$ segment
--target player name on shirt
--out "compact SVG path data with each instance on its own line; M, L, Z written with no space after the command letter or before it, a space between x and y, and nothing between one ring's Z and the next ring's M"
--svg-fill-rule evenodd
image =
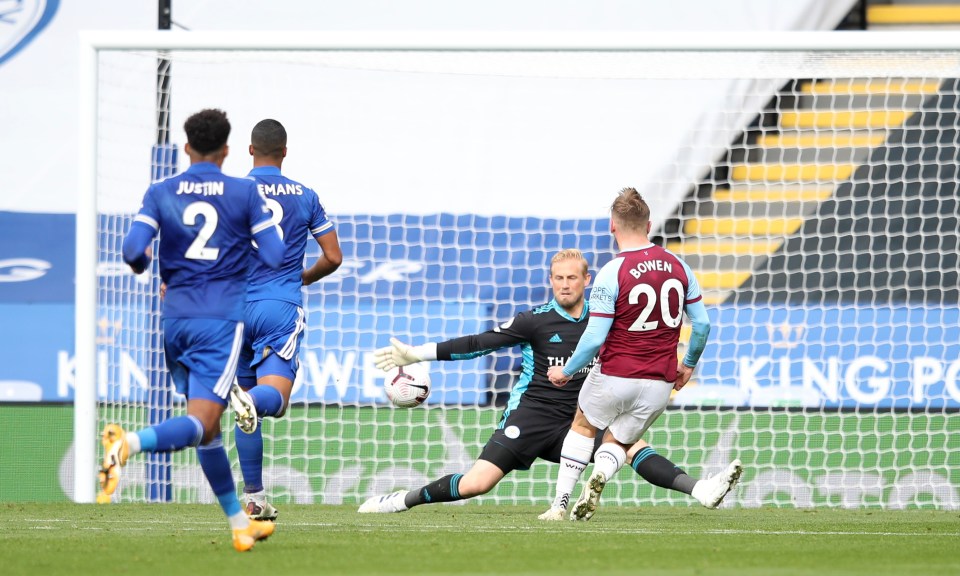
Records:
M224 193L224 181L193 182L181 181L177 191L177 195L187 195L191 194L207 196L222 196Z
M629 270L629 273L635 278L639 278L644 272L656 270L659 271L665 271L671 274L673 266L672 263L661 260L648 260L638 262L635 267Z
M270 184L258 183L257 186L260 193L267 195L303 195L303 187L301 184L285 183Z

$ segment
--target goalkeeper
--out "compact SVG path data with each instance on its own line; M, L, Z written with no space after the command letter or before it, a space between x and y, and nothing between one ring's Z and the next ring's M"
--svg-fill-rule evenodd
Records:
M549 303L521 313L498 327L483 333L412 347L391 338L392 345L375 351L375 362L378 368L385 370L423 361L471 359L499 349L520 345L523 353L522 372L512 391L499 423L472 468L464 474L450 474L417 489L371 497L360 506L358 513L382 513L401 512L422 504L463 500L487 493L512 471L528 469L537 458L559 464L563 443L577 408L578 393L592 363L579 372L563 387L553 386L547 377L548 367L566 362L576 347L587 325L589 309L583 293L590 280L587 261L579 250L567 249L556 253L551 260L550 279L554 297ZM650 484L691 495L707 508L716 508L732 487L722 473L708 480L695 480L640 439L627 454L632 468ZM544 514L542 520L560 520L564 516Z

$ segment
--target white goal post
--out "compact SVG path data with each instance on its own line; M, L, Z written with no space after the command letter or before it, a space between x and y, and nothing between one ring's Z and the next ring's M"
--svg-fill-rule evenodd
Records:
M519 368L517 353L429 366L435 386L427 406L411 410L388 409L368 355L392 335L416 344L482 331L550 298L546 269L553 250L576 247L587 253L593 273L615 253L606 225L607 208L620 187L635 186L653 205L656 240L687 258L703 286L714 329L693 385L679 393L647 439L660 452L696 476L711 474L736 455L748 466L741 486L727 506L960 507L960 320L958 316L958 115L960 111L960 38L950 32L629 33L625 32L103 32L80 34L80 130L76 262L74 501L94 502L100 426L109 418L137 430L159 414L182 411L182 401L166 391L156 323L155 270L140 280L125 272L116 251L150 179L158 53L172 61L173 142L181 142L184 117L207 106L225 109L234 125L226 173L245 175L248 129L264 116L280 119L292 136L285 173L317 190L340 234L345 264L335 276L306 290L307 330L291 410L283 421L265 422L266 487L282 502L355 503L374 493L416 486L448 473L467 470L492 430ZM131 461L118 500L209 501L192 454L165 460ZM555 467L543 462L510 476L480 503L545 503ZM622 504L690 504L688 497L649 487L627 468L603 497ZM229 410L224 419L226 443L232 447Z

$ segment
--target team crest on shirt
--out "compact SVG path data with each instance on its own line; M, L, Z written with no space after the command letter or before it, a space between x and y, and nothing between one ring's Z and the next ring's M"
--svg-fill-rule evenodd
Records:
M0 0L0 65L14 56L36 38L49 23L57 11L60 0Z

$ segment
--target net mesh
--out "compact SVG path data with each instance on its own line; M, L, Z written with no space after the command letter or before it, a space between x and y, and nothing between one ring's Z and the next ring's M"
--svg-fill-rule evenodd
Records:
M265 116L283 121L291 137L284 173L316 189L336 226L345 258L338 273L305 290L308 325L291 406L284 419L264 421L266 488L275 502L346 504L469 469L493 429L519 371L518 351L429 366L434 387L425 408L390 409L370 355L392 335L414 345L479 332L550 299L547 267L553 251L574 246L584 251L594 273L615 255L605 212L620 187L635 186L652 206L655 240L686 259L699 279L714 329L692 384L676 395L646 440L694 476L711 475L739 456L747 470L726 506L960 507L960 360L958 301L958 52L735 52L346 52L172 51L169 103L174 145L186 116L208 106L226 109L234 125L226 173L248 172L247 134ZM121 265L120 242L156 167L150 165L157 121L157 53L103 50L99 55L97 140L101 251L98 320L98 419L134 430L184 410L183 399L172 393L163 367L156 271L134 278ZM119 492L119 500L214 501L191 452L133 460ZM547 503L556 465L540 461L471 503ZM626 467L603 493L607 503L694 505L690 497L647 485ZM232 447L232 419L227 412L225 441ZM307 259L318 256L312 240Z

